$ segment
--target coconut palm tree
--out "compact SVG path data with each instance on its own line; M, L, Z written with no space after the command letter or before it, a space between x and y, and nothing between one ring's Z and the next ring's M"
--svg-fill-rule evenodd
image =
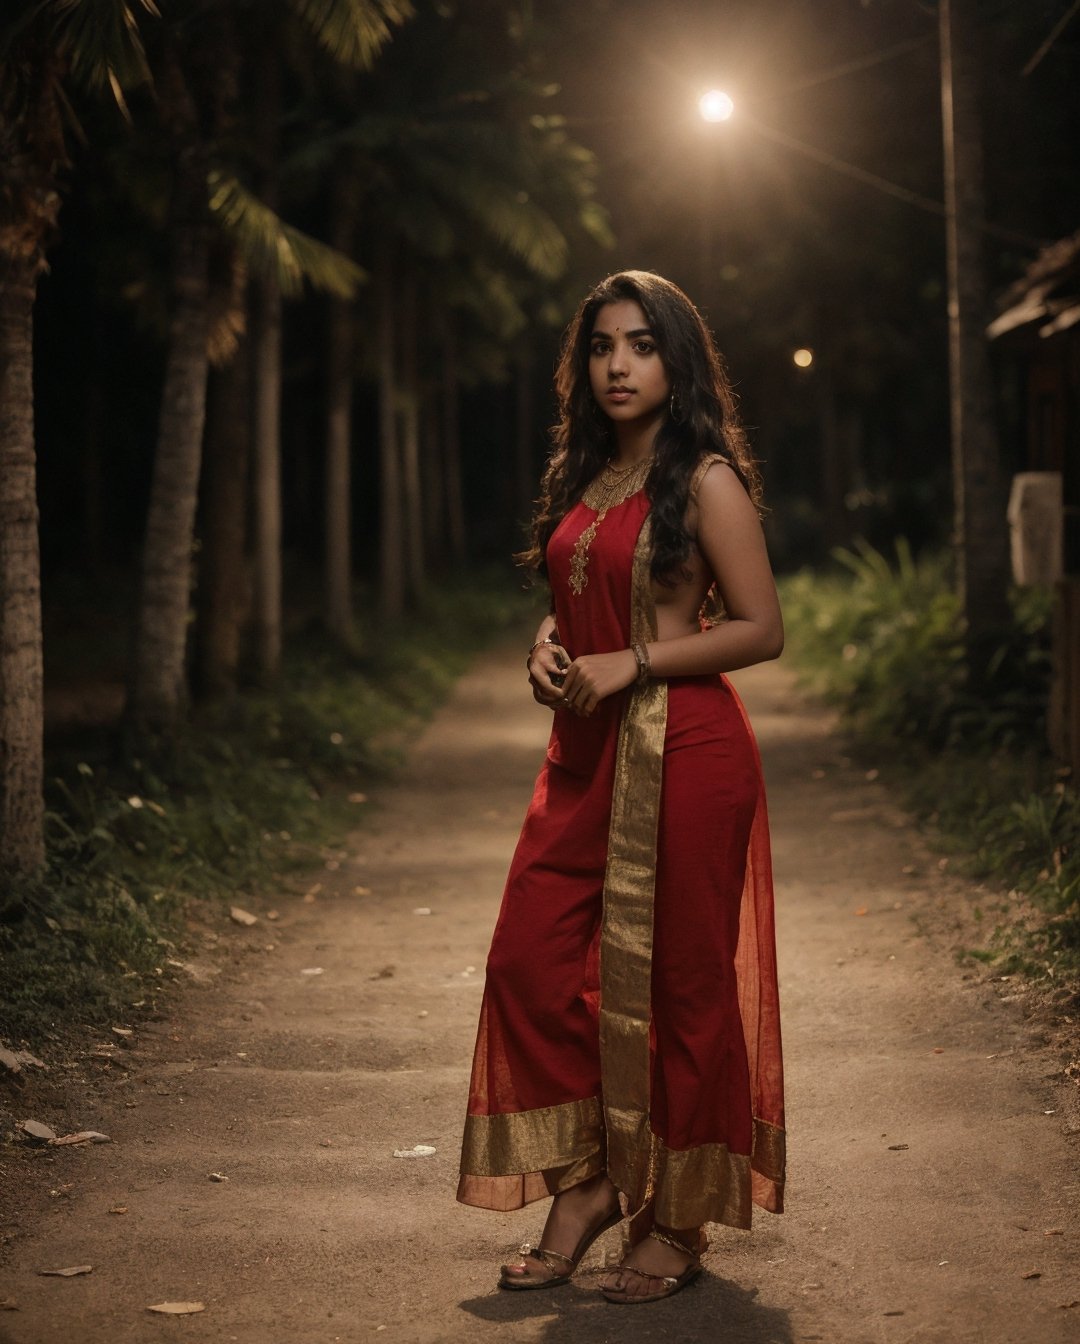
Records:
M235 137L236 101L245 72L234 68L238 16L245 7L238 3L200 17L199 24L177 23L163 46L160 102L172 149L174 205L171 216L174 303L167 349L167 366L144 551L135 654L128 707L128 724L137 731L168 729L178 721L186 700L186 654L195 524L205 418L210 310L209 249L215 228L226 232L243 258L253 279L250 310L252 434L250 447L254 501L256 662L263 681L276 676L281 650L280 366L283 299L298 293L304 280L349 298L361 273L348 259L284 223L276 213L281 15L261 8L250 70L258 112L251 143L261 195L255 195L222 159L220 145ZM323 45L350 60L369 61L407 7L398 0L289 0L282 12L295 11ZM226 620L236 617L235 602L218 611Z
M32 372L34 299L47 248L57 229L63 174L69 162L65 137L65 84L72 81L97 92L108 89L123 108L123 90L149 76L138 21L157 12L151 0L22 0L9 1L0 17L0 650L0 874L13 875L34 871L43 861L42 656L38 527Z
M279 170L283 56L296 48L290 39L294 18L305 26L331 61L350 70L368 70L396 28L413 14L410 0L280 0L258 8L255 70L257 94L252 106L257 110L253 134L261 198L276 207L280 193ZM255 640L258 674L267 683L279 674L282 643L282 625L280 439L282 293L273 271L254 277L251 338L255 368L252 435L255 543ZM341 509L349 494L342 449L344 426L340 384L334 394L337 410L333 463L335 484L344 488L343 496L335 496L335 528L327 544L334 545L336 620L347 626L346 606L348 589L341 572L342 558L348 556L347 539L342 540ZM344 316L337 310L339 330Z
M566 269L572 228L587 229L598 239L604 232L603 218L590 199L591 158L568 142L560 129L496 108L462 110L452 106L366 114L322 142L307 144L297 161L309 168L348 145L364 164L361 215L376 278L380 423L380 606L384 614L396 617L423 586L423 504L419 446L424 390L418 385L417 370L442 369L446 463L455 461L457 379L461 362L452 312L460 302L504 341L526 319L513 298L515 275L551 285ZM465 548L457 467L443 484L450 511L450 545L456 554ZM442 333L442 349L419 352L420 333L425 340ZM551 186L563 175L580 179L579 191ZM558 216L549 207L549 200L559 204Z

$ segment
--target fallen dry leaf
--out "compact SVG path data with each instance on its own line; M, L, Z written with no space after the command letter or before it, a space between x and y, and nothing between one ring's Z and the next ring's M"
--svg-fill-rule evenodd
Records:
M365 886L355 886L352 893L357 896L367 896L372 894L372 889Z
M437 1150L434 1146L418 1144L411 1149L394 1150L393 1156L396 1158L410 1158L427 1157L435 1154Z
M257 917L237 906L230 907L230 918L236 923L243 926L251 926L257 923Z
M49 1126L35 1120L26 1120L20 1124L19 1129L27 1137L37 1142L49 1143L55 1140L57 1136L54 1130Z
M112 1033L124 1041L130 1040L134 1035L133 1029L114 1026L111 1027Z
M1060 1309L1069 1309L1080 1306L1080 1299L1069 1300L1058 1304Z
M108 1143L112 1140L105 1134L94 1131L82 1131L56 1138L50 1141L50 1146L62 1146L86 1143Z
M196 1301L165 1302L147 1306L146 1310L161 1314L181 1315L198 1313L205 1310L205 1303Z
M1033 1270L1023 1273L1020 1277L1024 1280L1029 1280L1041 1278L1041 1271Z
M937 1054L941 1054L945 1053L944 1047L934 1047L931 1053Z
M208 1180L217 1183L224 1183L228 1182L230 1178L225 1174L218 1172L212 1172L208 1173Z
M122 1215L128 1212L128 1206L116 1206L109 1209L107 1213L114 1215Z
M889 1145L889 1151L903 1151L909 1149L909 1145L905 1143L899 1144Z
M16 1300L12 1298L0 1299L0 1310L4 1310L8 1311L19 1310L19 1306Z
M368 800L366 794L361 792L354 792L349 794L348 795L348 802L355 804L360 804L364 803Z
M311 976L317 976L323 974L324 972L322 967L314 967L312 968L305 968L300 971L300 975Z
M1059 1236L1063 1235L1063 1230L1055 1228L1044 1231L1044 1237Z
M72 1277L87 1274L91 1272L93 1267L90 1265L77 1266L55 1269L38 1270L39 1275L47 1276Z

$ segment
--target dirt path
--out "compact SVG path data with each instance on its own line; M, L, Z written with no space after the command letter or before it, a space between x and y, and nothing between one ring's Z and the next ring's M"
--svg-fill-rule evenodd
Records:
M482 659L416 747L407 773L381 799L311 903L281 903L281 919L225 933L239 951L226 975L187 994L169 1020L140 1030L127 1072L51 1123L107 1131L114 1144L41 1153L40 1198L0 1219L19 1228L0 1285L20 1309L0 1313L0 1344L139 1344L160 1339L255 1344L332 1344L379 1338L427 1344L464 1340L592 1344L610 1341L872 1344L1064 1344L1080 1337L1080 1246L1076 1090L1049 1080L1054 1064L993 987L964 977L951 956L917 931L939 906L943 880L883 788L843 764L826 715L800 702L782 666L740 675L765 753L775 838L790 1129L789 1214L759 1217L752 1234L721 1232L700 1284L669 1302L630 1311L605 1304L587 1273L576 1287L518 1296L495 1291L495 1265L543 1224L540 1208L494 1216L453 1202L459 1134L486 949L513 844L549 722L525 696L517 644ZM149 1315L147 1304L200 1299L206 1312L181 1319ZM39 1278L38 1269L92 1263L83 1278ZM435 1156L395 1159L418 1143L436 1147Z

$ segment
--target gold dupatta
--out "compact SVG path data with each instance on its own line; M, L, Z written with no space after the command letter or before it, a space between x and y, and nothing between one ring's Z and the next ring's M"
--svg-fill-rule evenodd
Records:
M752 1155L733 1153L723 1144L707 1144L683 1151L668 1150L650 1126L650 1057L651 973L656 853L667 717L667 682L661 678L635 685L624 710L618 741L604 888L600 951L600 1050L608 1174L627 1199L633 1241L654 1222L673 1228L699 1227L709 1220L748 1228L752 1201L773 1212L782 1211L785 1156L779 1026L767 820L763 789L754 819L743 893L736 971L749 1062L754 1119ZM636 544L632 566L631 641L650 642L658 635L651 587L651 518L646 516Z

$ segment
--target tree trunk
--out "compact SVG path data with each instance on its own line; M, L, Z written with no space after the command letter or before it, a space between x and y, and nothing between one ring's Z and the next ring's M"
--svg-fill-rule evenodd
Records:
M420 464L420 407L418 342L418 285L414 267L408 264L402 291L400 330L401 342L401 430L402 496L405 542L405 567L409 598L415 600L422 596L424 584L424 546Z
M33 340L32 316L39 257L0 248L0 374L0 874L13 876L35 871L43 863L43 687L39 552L32 372Z
M87 353L93 362L93 371L88 388L84 417L84 437L80 463L83 527L83 543L82 554L86 573L100 574L105 554L104 542L106 532L105 487L103 460L105 403L102 391L103 362L97 352L104 349L104 338L98 322L95 334L95 350Z
M206 697L234 695L238 686L243 630L250 603L250 586L246 552L248 509L249 423L249 352L243 344L229 364L211 374L203 489L201 541L199 564L196 664L199 692Z
M353 370L354 361L352 304L348 301L332 295L327 302L327 416L325 458L325 622L330 633L343 644L349 643L353 634L351 591L351 453ZM335 186L331 230L331 244L345 255L352 255L355 229L355 203L347 172L342 172Z
M981 131L978 108L978 57L976 0L940 0L941 72L945 174L952 455L954 498L954 539L958 582L973 670L979 670L979 650L1005 616L1009 576L1005 478L997 440L985 324L986 295L980 226L985 217Z
M405 587L404 533L402 515L402 476L397 427L397 411L395 281L392 259L387 254L382 261L377 279L378 291L379 390L380 530L379 603L383 617L399 619L404 613Z
M256 673L263 685L272 683L280 673L282 636L281 389L282 298L276 273L257 277L252 288L252 448L254 524L254 624ZM272 208L278 207L276 171L280 93L280 73L272 40L258 43L256 98L258 110L256 129L262 199Z
M424 487L423 495L424 507L425 554L430 559L434 557L437 564L441 564L445 549L445 476L440 435L440 412L437 398L429 392L421 401L421 450Z
M459 387L456 338L452 325L448 325L444 337L442 398L445 481L450 556L455 563L461 564L465 561L466 548L461 455L460 446Z
M256 671L263 685L274 681L280 669L282 642L282 560L281 555L282 515L280 472L280 414L282 303L277 277L265 276L254 283L252 295L252 435L254 527L254 626Z
M174 193L172 286L174 307L169 330L166 368L143 553L135 655L128 718L138 731L167 729L174 725L186 701L185 657L191 587L192 553L205 414L208 367L208 258L209 224L206 209L206 167L203 155L189 145L178 154Z

